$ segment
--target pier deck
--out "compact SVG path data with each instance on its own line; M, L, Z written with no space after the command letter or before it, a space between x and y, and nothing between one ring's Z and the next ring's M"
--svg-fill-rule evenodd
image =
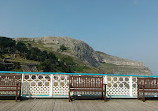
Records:
M112 99L108 100L105 102L102 100L75 100L71 102L68 102L68 99L27 99L29 100L18 101L20 102L15 102L15 100L0 100L0 111L158 111L158 100L148 100L145 102L140 101L142 100L132 99Z

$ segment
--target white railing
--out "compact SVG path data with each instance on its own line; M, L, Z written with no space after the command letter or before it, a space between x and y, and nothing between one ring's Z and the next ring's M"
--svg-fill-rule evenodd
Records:
M131 76L123 75L104 74L91 74L65 73L43 73L25 72L16 72L22 74L22 93L21 91L22 96L27 97L31 97L35 98L40 97L44 98L48 97L53 98L57 97L58 98L67 98L68 96L68 92L69 88L68 83L69 85L69 74L80 75L103 75L104 77L104 83L107 84L107 97L110 98L137 98L137 76L129 75ZM90 94L94 95L97 93L92 93ZM2 72L1 70L0 73ZM14 72L9 72L12 73ZM16 73L15 71L14 73ZM3 72L4 74L4 71Z
M22 91L22 95L28 97L65 97L63 98L68 97L68 93L69 87L68 85L69 81L68 79L69 75L59 74L61 75L53 74L23 74ZM137 77L127 76L104 76L104 83L107 84L107 97L112 98L136 98L137 96Z

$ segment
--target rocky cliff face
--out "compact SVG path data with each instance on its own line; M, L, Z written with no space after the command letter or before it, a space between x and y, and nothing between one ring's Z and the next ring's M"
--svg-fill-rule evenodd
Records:
M123 74L136 74L141 75L139 74L146 75L152 75L151 71L147 68L145 66L142 62L139 62L121 58L114 56L109 55L102 52L94 51L93 48L84 42L79 40L73 39L66 37L43 37L41 38L15 38L15 40L19 41L23 41L29 43L42 49L43 50L47 49L46 50L58 52L62 54L63 54L75 57L76 58L81 61L82 61L86 64L88 64L94 67L96 67L104 73L106 73L106 70L104 69L108 69L109 64L112 64L113 66L111 70L112 70L112 73ZM67 49L66 51L61 51L60 48L63 44ZM111 68L111 65L110 66Z
M97 53L99 60L99 62L103 63L101 64L106 64L104 65L103 65L102 69L106 69L104 71L108 70L110 66L110 70L111 69L113 73L118 74L136 75L152 75L152 72L146 67L145 66L142 62L132 61L134 60L125 59L114 56L109 55L102 52L97 51L96 53Z
M27 41L34 42L34 43L43 45L43 47L46 47L52 50L53 51L55 51L60 52L60 53L76 57L85 62L93 66L97 66L98 65L98 61L96 59L96 54L94 50L87 44L82 41L78 40L65 37L45 37L41 38L17 38L14 40L21 41ZM61 52L60 49L60 48L63 44L67 49L67 51Z
M109 55L102 52L97 51L96 53L97 53L99 60L99 62L108 63L118 65L125 65L139 67L144 67L144 64L142 62L132 61L134 60L125 59L114 56Z

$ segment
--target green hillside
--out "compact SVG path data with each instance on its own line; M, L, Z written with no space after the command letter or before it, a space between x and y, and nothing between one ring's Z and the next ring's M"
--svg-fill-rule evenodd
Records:
M49 49L42 47L41 42L40 45L34 45L33 42L23 42L19 41L17 42L14 40L10 38L2 37L0 37L0 60L1 64L0 66L0 70L21 70L20 67L20 63L30 63L37 64L38 71L39 70L40 70L48 72L76 72L81 73L79 72L92 73L96 73L98 72L97 68L94 68L84 64L76 59L67 55L63 55L59 53L55 52L49 51ZM9 66L3 64L5 63L5 64L10 63L8 62L13 63L13 64L12 68L7 68ZM19 66L15 67L14 68L15 63L19 63ZM61 50L65 50L64 48L62 49L61 47ZM7 67L5 68L3 67ZM3 62L4 60L4 63Z
M109 55L102 52L96 51L94 51L92 47L89 46L89 45L82 41L66 37L52 37L30 38L17 38L13 39L5 37L0 37L0 70L13 70L17 71L22 70L23 66L29 64L27 65L32 64L37 67L38 71L53 72L64 72L85 73L103 73L120 74L141 75L152 75L152 72L141 62L139 62L114 56ZM12 67L6 65L6 61L8 63L13 63Z

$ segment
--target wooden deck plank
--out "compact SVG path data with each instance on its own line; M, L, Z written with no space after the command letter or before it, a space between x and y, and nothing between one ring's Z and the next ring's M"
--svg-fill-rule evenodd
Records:
M24 111L28 111L32 110L34 106L38 103L38 100L34 99L30 99L32 100L26 100L21 102L25 102L25 105L21 107L21 110Z
M132 110L130 106L132 105L131 104L129 101L132 101L127 99L127 101L125 102L121 101L123 100L117 99L112 99L108 101L107 104L113 108L111 109L115 109L117 111L128 111L126 110L130 111L134 111L135 109L133 108L136 108L132 106ZM137 109L136 111L138 111ZM106 104L105 103L105 105L106 105Z
M32 111L52 111L54 108L55 99L38 99L37 98L38 102L31 110Z
M40 109L42 111L53 111L55 102L55 99L45 99L45 100L41 106Z
M128 111L158 111L158 101L156 100L148 100L145 102L140 101L142 100L132 99L111 99L105 102L102 100L75 100L71 102L68 102L68 99L27 99L29 100L18 101L20 102L15 102L15 100L0 100L0 111Z
M158 101L156 100L148 100L145 102L139 101L138 105L139 104L142 105L143 103L144 107L148 107L152 109L150 110L157 111L158 111Z
M37 104L34 105L34 107L32 107L31 111L39 111L41 107L42 107L45 100L46 99L41 100L43 99L36 99Z
M89 104L89 101L93 101L91 100L74 100L76 101L72 101L74 108L75 111L95 111L91 104Z
M74 111L73 105L70 101L69 103L67 99L56 99L55 105L53 111Z
M0 107L0 111L8 111L13 107L19 103L15 102L15 100L4 100L6 105L4 107Z
M12 106L9 110L13 111L17 111L22 110L23 106L27 105L26 104L26 100L25 102L23 102L19 101L21 102L16 102L16 105Z
M91 105L94 109L96 111L115 111L117 110L108 104L112 104L107 101L105 102L101 100L96 100L94 101L89 101L89 105L90 103Z
M122 102L126 104L125 105L129 107L130 109L134 110L138 110L142 111L140 110L147 111L157 111L157 110L153 108L154 104L152 107L146 105L146 103L138 100L134 100L128 101L127 102L123 100ZM130 104L130 105L129 106L129 104Z
M26 100L21 102L25 102L25 105L21 107L21 110L24 111L28 111L32 110L34 106L38 103L38 100L34 99L30 99L32 100Z
M0 100L0 111L3 111L1 110L5 108L3 107L6 107L9 103L9 101L4 100Z
M137 105L137 101L133 100L135 101L132 100L130 99L126 101L125 101L121 99L122 100L114 100L116 101L111 100L112 103L115 103L112 105L116 105L115 109L118 105L119 107L118 109L120 110L120 106L121 107L123 111L128 111L126 110L131 111L140 111L138 110L142 111L136 107L135 106L134 104L133 106L133 102L135 102ZM110 103L109 102L109 104L110 104Z
M8 105L9 104L8 101L4 100L0 100L0 109L2 109Z
M12 111L26 111L30 110L36 105L38 101L34 99L29 99L31 100L24 100L16 103L18 103L18 104L12 107L11 110Z

